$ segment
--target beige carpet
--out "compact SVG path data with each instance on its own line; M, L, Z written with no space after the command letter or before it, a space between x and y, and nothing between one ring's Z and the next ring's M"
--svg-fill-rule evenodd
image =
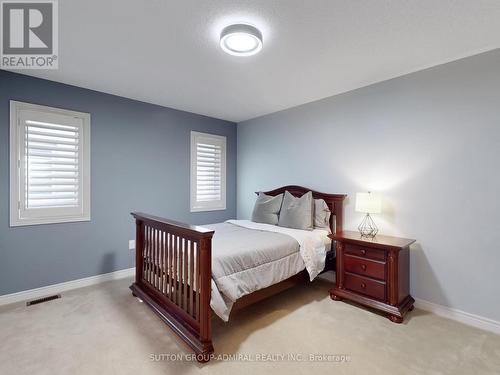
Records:
M214 319L213 330L216 354L241 355L240 361L213 361L205 365L169 357L170 354L189 354L188 350L146 306L131 296L129 289L130 278L64 293L62 299L30 307L18 304L0 308L0 375L43 374L250 374L269 373L304 374L500 374L500 336L485 332L418 310L413 311L403 325L396 325L384 317L343 302L334 302L327 296L330 283L319 280L307 286L295 288L240 312L230 323L226 324ZM348 361L338 363L336 355L347 355ZM331 355L310 360L310 355ZM285 360L281 362L279 355L285 355Z

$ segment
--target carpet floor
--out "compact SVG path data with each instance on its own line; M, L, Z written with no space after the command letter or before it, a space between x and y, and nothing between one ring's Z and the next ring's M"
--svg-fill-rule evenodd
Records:
M60 299L29 307L19 303L0 308L0 375L115 374L256 374L260 373L313 374L500 374L500 336L477 329L415 309L400 326L380 315L344 302L334 302L328 296L329 282L318 280L309 285L299 286L245 309L234 315L229 323L213 320L213 339L217 357L205 365L190 360L189 351L184 345L145 304L132 297L128 287L133 280L123 279L64 293Z

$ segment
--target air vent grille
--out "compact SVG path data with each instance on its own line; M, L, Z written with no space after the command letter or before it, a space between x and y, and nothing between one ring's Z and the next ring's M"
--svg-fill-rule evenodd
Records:
M55 295L40 298L35 300L29 301L25 304L28 306L32 306L33 305L42 303L57 299L61 298L61 295L59 294Z

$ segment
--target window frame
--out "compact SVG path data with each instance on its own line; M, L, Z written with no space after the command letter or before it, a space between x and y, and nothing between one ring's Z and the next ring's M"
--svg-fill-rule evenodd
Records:
M196 212L213 211L226 210L226 171L227 137L213 134L191 131L191 145L190 178L190 212ZM204 202L198 202L196 197L197 177L197 148L196 146L200 138L208 139L221 146L221 198L220 200Z
M91 140L90 135L91 117L89 113L80 112L11 100L10 105L10 198L10 227L33 225L91 221L91 204L90 147ZM24 112L39 112L40 116L45 118L62 116L75 118L81 121L81 146L79 150L79 169L80 175L79 194L81 194L81 203L78 207L58 208L37 208L43 215L36 216L34 209L29 210L24 209L24 168L22 164L24 149L22 138L21 121Z

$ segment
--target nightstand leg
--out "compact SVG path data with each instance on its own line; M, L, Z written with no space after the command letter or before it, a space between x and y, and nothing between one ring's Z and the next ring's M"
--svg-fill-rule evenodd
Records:
M330 290L330 296L332 300L338 301L342 301L344 299L335 295L333 290Z
M400 324L403 322L403 318L401 317L396 316L391 314L389 314L388 313L387 318L390 320L395 323Z

